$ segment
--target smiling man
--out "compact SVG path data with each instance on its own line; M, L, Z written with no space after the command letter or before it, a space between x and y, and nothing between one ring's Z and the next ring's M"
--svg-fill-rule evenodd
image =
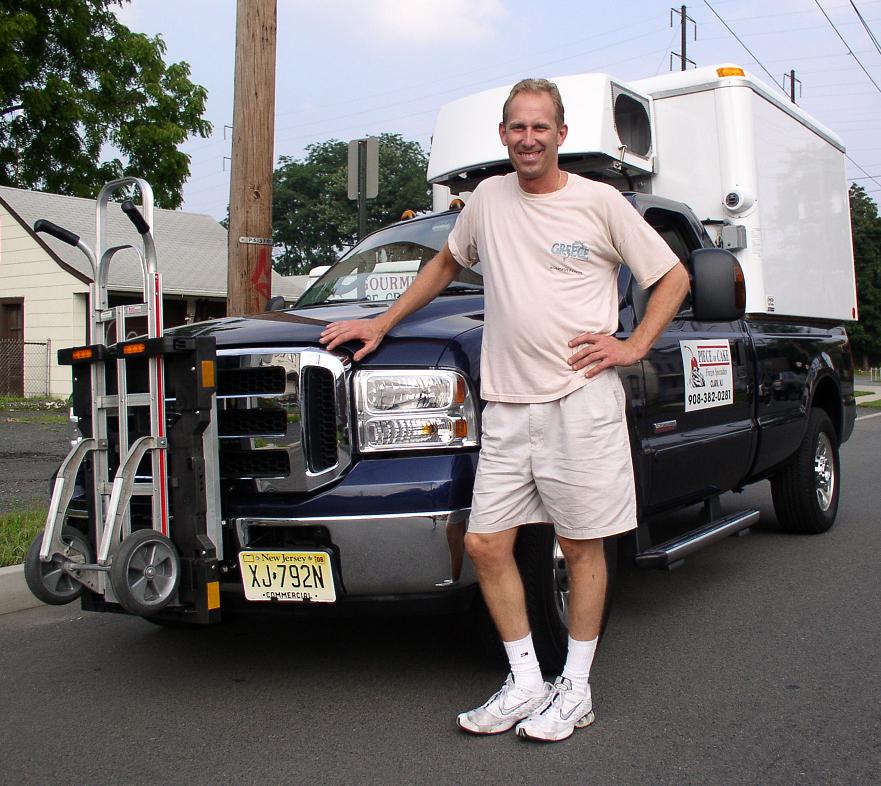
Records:
M521 738L560 741L594 720L589 680L605 598L606 576L602 540L636 527L635 495L623 391L615 367L631 365L643 358L688 292L688 274L664 242L615 188L561 171L557 153L567 136L562 100L554 83L530 78L515 85L504 105L499 133L515 172L482 181L466 204L444 248L425 267L393 307L375 319L329 324L321 338L330 350L350 339L363 341L355 361L374 350L390 328L437 295L455 278L459 265L471 267L480 262L485 284L485 318L481 362L481 395L485 400L482 441L466 542L485 599L508 654L511 670L501 689L481 706L457 716L458 727L473 734L497 734L515 727ZM512 552L519 525L551 522L567 562L570 580L569 649L564 671L552 684L544 682L532 643L522 581ZM620 264L628 265L641 287L654 287L644 318L626 342L617 340L617 276Z

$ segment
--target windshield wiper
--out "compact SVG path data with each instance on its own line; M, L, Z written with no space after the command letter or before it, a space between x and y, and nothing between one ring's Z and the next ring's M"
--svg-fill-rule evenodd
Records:
M473 294L480 294L484 292L484 288L482 285L458 283L453 283L446 287L441 293L442 295L448 293L458 294L462 293Z
M361 298L339 299L327 300L306 304L302 306L298 306L298 308L306 308L324 306L330 306L340 304L347 304L365 302L376 302L367 297L363 297Z

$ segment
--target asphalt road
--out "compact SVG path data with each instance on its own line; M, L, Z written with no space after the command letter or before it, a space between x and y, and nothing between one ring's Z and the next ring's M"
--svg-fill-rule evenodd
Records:
M164 630L134 618L81 613L76 607L43 608L0 617L0 783L455 784L862 784L877 783L881 766L881 530L881 483L877 482L881 417L862 421L843 451L844 481L838 524L823 537L789 536L778 532L766 483L725 499L727 509L753 504L762 510L762 523L746 537L731 538L690 557L683 568L668 572L621 571L612 619L591 676L598 722L558 745L531 745L510 736L470 738L455 729L455 713L487 698L504 675L487 664L470 628L457 618L296 623L263 619L243 621L199 631Z

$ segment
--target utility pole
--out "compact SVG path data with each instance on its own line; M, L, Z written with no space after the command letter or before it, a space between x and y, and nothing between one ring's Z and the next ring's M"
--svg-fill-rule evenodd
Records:
M276 36L276 0L237 0L234 100L228 241L228 280L227 315L240 315L263 311L271 295L272 245L272 176L273 172Z
M797 79L795 75L795 70L793 69L788 74L784 74L783 81L785 91L786 80L789 79L791 103L796 103L796 84L798 84L799 95L801 95L801 80Z
M694 27L694 40L696 40L696 23L687 14L687 7L683 4L678 12L675 8L670 8L670 28L674 25L673 18L674 14L679 15L680 19L680 28L681 32L680 41L680 53L671 52L671 62L670 69L672 69L673 56L680 58L680 70L685 71L689 62L694 67L695 63L687 57L687 23L690 21Z

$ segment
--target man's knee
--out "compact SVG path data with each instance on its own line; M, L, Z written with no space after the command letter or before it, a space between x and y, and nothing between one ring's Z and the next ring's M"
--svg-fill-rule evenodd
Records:
M593 562L599 560L604 560L603 538L589 539L574 539L558 537L558 541L567 563L571 566L578 563Z
M465 545L468 555L475 564L483 566L489 566L502 563L512 558L514 538L507 531L496 533L467 533L465 537Z

